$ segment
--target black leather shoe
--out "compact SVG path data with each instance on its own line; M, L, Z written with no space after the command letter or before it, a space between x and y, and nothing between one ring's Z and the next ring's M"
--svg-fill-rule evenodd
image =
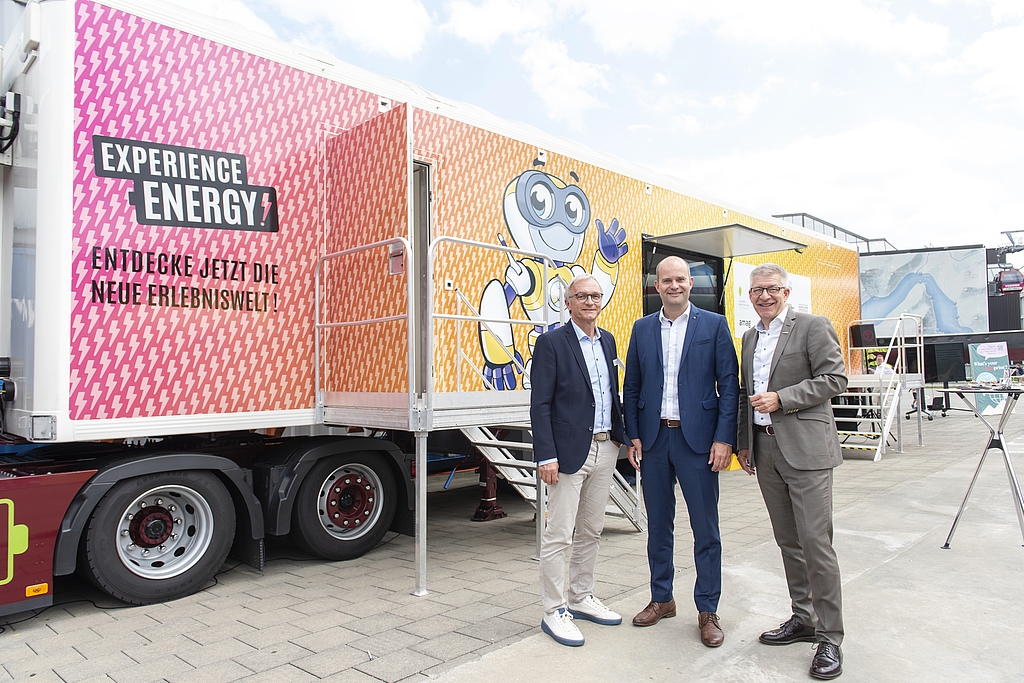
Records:
M813 678L825 680L830 680L836 678L842 674L842 656L840 647L831 643L826 641L821 641L818 645L809 673Z
M779 626L779 628L762 633L759 638L760 643L770 645L786 645L798 642L815 642L816 640L814 629L804 625L795 616L791 616L791 618Z

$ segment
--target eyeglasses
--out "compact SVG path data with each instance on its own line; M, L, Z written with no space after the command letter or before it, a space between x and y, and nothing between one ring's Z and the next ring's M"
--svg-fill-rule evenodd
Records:
M570 296L580 303L588 301L600 302L603 297L603 293L578 293Z
M752 287L748 290L750 297L759 297L762 293L767 292L771 295L776 295L788 287L780 286L772 286L770 287Z

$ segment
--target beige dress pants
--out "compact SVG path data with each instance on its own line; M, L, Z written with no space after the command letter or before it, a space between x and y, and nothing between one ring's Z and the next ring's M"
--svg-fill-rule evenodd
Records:
M611 482L619 448L612 441L592 442L588 459L580 470L572 474L559 472L557 484L547 486L548 494L547 503L548 517L540 552L540 580L542 603L546 615L566 606L565 585L565 560L570 548L568 601L576 604L593 593L595 581L594 574Z

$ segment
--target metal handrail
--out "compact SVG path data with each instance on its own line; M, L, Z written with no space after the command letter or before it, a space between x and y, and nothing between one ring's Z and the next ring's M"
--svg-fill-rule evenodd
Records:
M889 414L901 412L901 395L903 387L902 375L908 374L908 349L915 352L919 373L924 376L923 325L923 317L915 314L905 313L896 318L866 319L851 321L850 326L867 323L894 322L895 326L885 353L887 360L896 352L893 364L893 373L886 378L878 376L880 392L883 397L880 406L880 413L882 431L887 434L886 426L891 426L893 420L889 418ZM902 422L896 418L897 434L897 452L903 452L902 433ZM874 347L855 347L851 345L848 348L848 367L852 365L854 350L861 350ZM918 445L923 445L922 417L918 412ZM880 440L876 461L886 450L885 433ZM909 335L907 330L908 322L913 323L914 328ZM923 404L924 396L919 394L918 401ZM906 343L908 336L912 337L913 344ZM885 402L887 396L891 398L887 408Z
M549 286L548 267L555 268L555 261L543 253L514 248L503 244L499 245L449 236L441 236L432 241L428 250L429 291L430 311L428 342L427 357L432 360L434 356L434 336L433 332L434 320L452 320L458 322L475 322L484 326L485 330L494 335L487 323L537 326L537 321L508 318L483 318L464 297L461 292L457 292L459 297L476 316L439 313L435 310L434 280L433 275L436 265L438 248L441 243L449 243L505 253L511 264L513 263L512 254L535 258L543 264L543 275L542 292L545 305L549 298ZM523 375L527 376L525 365L512 358L512 362ZM564 309L560 314L560 322L564 324ZM429 395L433 394L433 385L427 389ZM559 277L559 281L565 284L564 280Z
M382 323L409 318L409 303L412 298L411 288L412 278L407 277L406 310L404 314L359 320L327 323L321 321L321 309L322 287L321 278L324 264L329 261L334 260L356 253L395 244L401 244L406 255L411 253L409 241L402 237L395 237L327 254L318 259L315 270L314 352L314 363L316 402L319 409L321 399L320 346L321 329L325 329Z

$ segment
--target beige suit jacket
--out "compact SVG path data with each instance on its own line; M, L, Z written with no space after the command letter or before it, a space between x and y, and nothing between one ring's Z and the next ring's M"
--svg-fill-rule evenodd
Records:
M781 334L772 359L767 391L778 392L781 408L770 415L778 445L787 462L796 470L811 470L834 468L843 462L830 399L846 391L847 380L841 348L831 322L825 317L799 313L787 308ZM753 357L758 335L756 328L751 328L742 337L740 397L737 448L750 448L751 464L756 460L752 426L753 412L747 397L753 394Z

